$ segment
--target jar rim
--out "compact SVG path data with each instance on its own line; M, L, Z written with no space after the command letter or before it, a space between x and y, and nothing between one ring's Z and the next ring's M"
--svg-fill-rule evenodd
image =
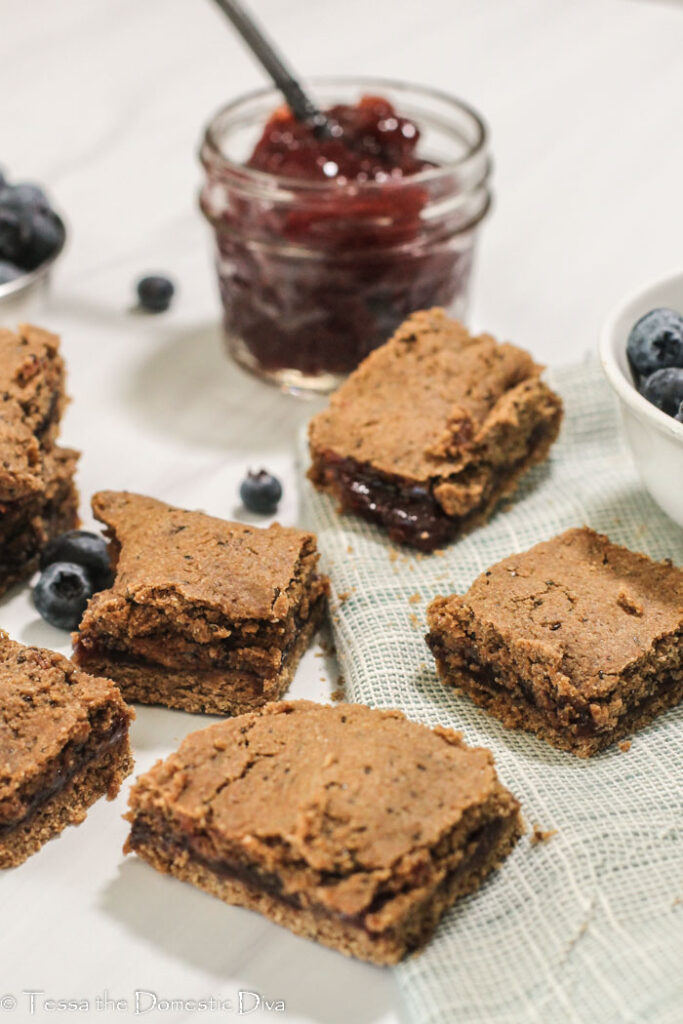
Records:
M344 76L312 76L308 80L312 85L349 87L363 85L418 95L444 103L452 109L468 116L475 131L475 137L460 157L394 180L361 182L351 181L341 185L334 180L319 181L283 176L252 168L225 155L217 137L218 124L225 116L238 111L243 106L270 95L275 98L280 95L278 87L265 85L242 94L218 109L209 120L203 133L200 155L202 162L217 161L224 170L234 172L264 186L323 193L351 189L356 192L366 189L409 186L430 183L463 168L484 153L488 142L488 131L484 120L470 104L440 89L385 77L348 75Z

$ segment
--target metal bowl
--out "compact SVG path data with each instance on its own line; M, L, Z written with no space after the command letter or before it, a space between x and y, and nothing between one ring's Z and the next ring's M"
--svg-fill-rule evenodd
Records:
M62 241L56 250L34 270L27 271L17 278L4 284L0 284L0 317L4 322L8 316L22 316L28 311L39 306L46 295L49 277L53 266L64 250L67 238L67 231L64 222L60 216L52 211L62 231Z

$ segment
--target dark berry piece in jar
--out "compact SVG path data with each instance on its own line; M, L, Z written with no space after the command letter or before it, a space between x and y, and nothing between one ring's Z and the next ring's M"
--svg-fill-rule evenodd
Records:
M151 275L143 278L138 282L137 290L140 306L147 311L156 313L165 311L169 308L175 289L172 281L166 277L158 275Z
M325 112L332 128L331 136L322 140L311 123L298 121L287 107L281 107L272 114L248 162L252 168L285 177L323 181L334 179L343 183L393 180L428 169L434 165L416 154L420 133L415 123L397 113L392 104L382 97L364 96L355 104L339 104L331 107Z
M74 630L78 627L88 602L94 591L89 573L83 566L70 562L55 562L47 567L40 577L33 590L33 600L36 609L43 619L57 628L67 630Z
M673 367L683 367L683 316L670 308L658 308L651 311L637 321L631 330L627 343L627 354L632 369L637 379L648 376L658 370Z
M0 260L0 285L4 284L17 279L25 272L15 264L5 260Z
M261 470L256 473L250 471L240 487L240 497L245 507L250 511L262 514L269 514L274 512L282 496L282 487L278 479L265 470Z
M110 562L108 545L103 537L95 533L83 530L72 530L52 539L43 550L40 559L40 569L44 570L50 565L56 562L68 562L77 564L87 569L92 580L94 590L98 591L110 587L114 579Z
M683 368L668 368L657 371L649 376L642 387L642 393L645 398L662 411L671 416L676 416L683 401Z

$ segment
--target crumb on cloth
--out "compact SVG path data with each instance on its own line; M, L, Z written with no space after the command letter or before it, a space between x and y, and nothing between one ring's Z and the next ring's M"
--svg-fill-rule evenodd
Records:
M320 639L319 644L322 656L331 657L336 654L336 650L333 639L324 637Z
M530 845L534 847L540 844L546 843L557 834L558 829L544 830L537 824L534 824L530 839Z
M345 677L340 674L337 679L337 683L336 687L331 694L331 699L335 702L341 702L345 700L346 696L346 684Z

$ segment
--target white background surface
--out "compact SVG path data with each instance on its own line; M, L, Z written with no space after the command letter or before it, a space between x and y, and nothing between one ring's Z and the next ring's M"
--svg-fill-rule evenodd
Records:
M208 234L195 204L200 175L196 153L201 126L223 101L263 80L208 0L31 0L31 4L0 0L0 161L13 176L45 182L69 222L72 237L41 320L62 335L74 401L64 419L63 440L83 450L79 479L87 523L87 499L95 489L126 487L228 517L240 514L236 489L247 467L268 466L286 482L280 521L298 521L293 438L314 406L280 395L237 372L222 356ZM683 4L628 0L387 0L305 3L301 0L254 0L253 6L303 73L373 73L439 86L467 99L484 113L491 131L496 202L485 228L474 283L473 324L523 344L548 363L571 362L593 348L601 320L624 292L681 265L683 200ZM390 973L354 963L160 875L121 853L125 792L114 805L99 803L86 821L0 880L3 922L0 940L0 990L20 998L16 1011L0 1009L0 1020L133 1020L132 1011L47 1012L39 1009L44 998L134 998L135 988L185 1000L209 996L233 1002L230 1012L153 1011L140 1020L236 1019L239 988L286 1001L286 1013L253 1013L245 1019L334 1024L395 1022L401 1015ZM205 720L157 709L141 709L132 734L138 766L142 770ZM38 621L25 590L0 601L0 623L14 638L68 651L64 635ZM134 278L153 269L168 272L180 286L174 308L162 318L131 313ZM291 694L325 698L335 681L334 665L310 652L300 669ZM32 1018L24 989L41 989Z

